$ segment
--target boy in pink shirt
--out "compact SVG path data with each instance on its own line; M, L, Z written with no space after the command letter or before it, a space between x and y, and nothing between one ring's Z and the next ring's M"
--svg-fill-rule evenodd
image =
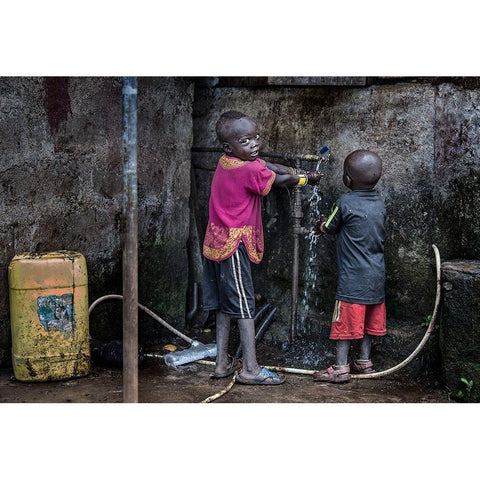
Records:
M323 174L316 172L296 171L290 167L266 162L258 157L262 145L256 122L241 112L229 111L221 115L216 125L216 133L225 153L220 159L212 181L209 205L209 219L203 246L204 262L204 310L216 310L216 331L217 351L216 366L212 378L223 378L233 374L235 366L230 364L227 352L231 318L237 319L243 355L242 369L235 379L238 383L256 385L274 385L283 383L286 378L259 366L256 358L254 317L255 301L250 262L258 264L262 260L264 249L263 228L261 214L261 198L269 193L272 186L300 186L318 183Z

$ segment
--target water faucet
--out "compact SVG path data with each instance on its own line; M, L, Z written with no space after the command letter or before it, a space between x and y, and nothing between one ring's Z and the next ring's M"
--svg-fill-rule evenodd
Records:
M310 231L308 228L301 226L295 226L294 228L294 232L292 233L299 235L307 235L311 232Z

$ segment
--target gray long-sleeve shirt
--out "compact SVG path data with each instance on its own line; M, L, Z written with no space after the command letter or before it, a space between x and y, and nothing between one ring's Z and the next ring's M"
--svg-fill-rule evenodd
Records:
M336 299L348 302L362 304L377 304L385 301L385 273L384 252L385 234L384 225L386 216L384 203L377 191L373 190L355 190L341 195L332 208L332 212L325 225L325 231L330 234L337 234L337 257L339 278Z

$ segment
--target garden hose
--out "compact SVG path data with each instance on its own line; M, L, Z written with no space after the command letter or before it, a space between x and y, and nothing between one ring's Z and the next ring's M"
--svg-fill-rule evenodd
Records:
M138 307L176 335L184 340L190 344L194 344L197 342L190 338L179 331L169 324L164 320L146 307L138 303ZM112 299L123 300L123 295L110 294L101 297L96 300L90 305L89 310L89 315L97 305L103 301Z

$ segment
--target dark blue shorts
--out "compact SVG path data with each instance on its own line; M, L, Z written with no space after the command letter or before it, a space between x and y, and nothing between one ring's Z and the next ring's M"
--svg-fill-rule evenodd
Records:
M203 310L218 310L234 318L254 318L255 303L254 292L251 270L251 265L243 242L241 242L238 248L232 256L222 261L218 262L204 258L203 267Z

